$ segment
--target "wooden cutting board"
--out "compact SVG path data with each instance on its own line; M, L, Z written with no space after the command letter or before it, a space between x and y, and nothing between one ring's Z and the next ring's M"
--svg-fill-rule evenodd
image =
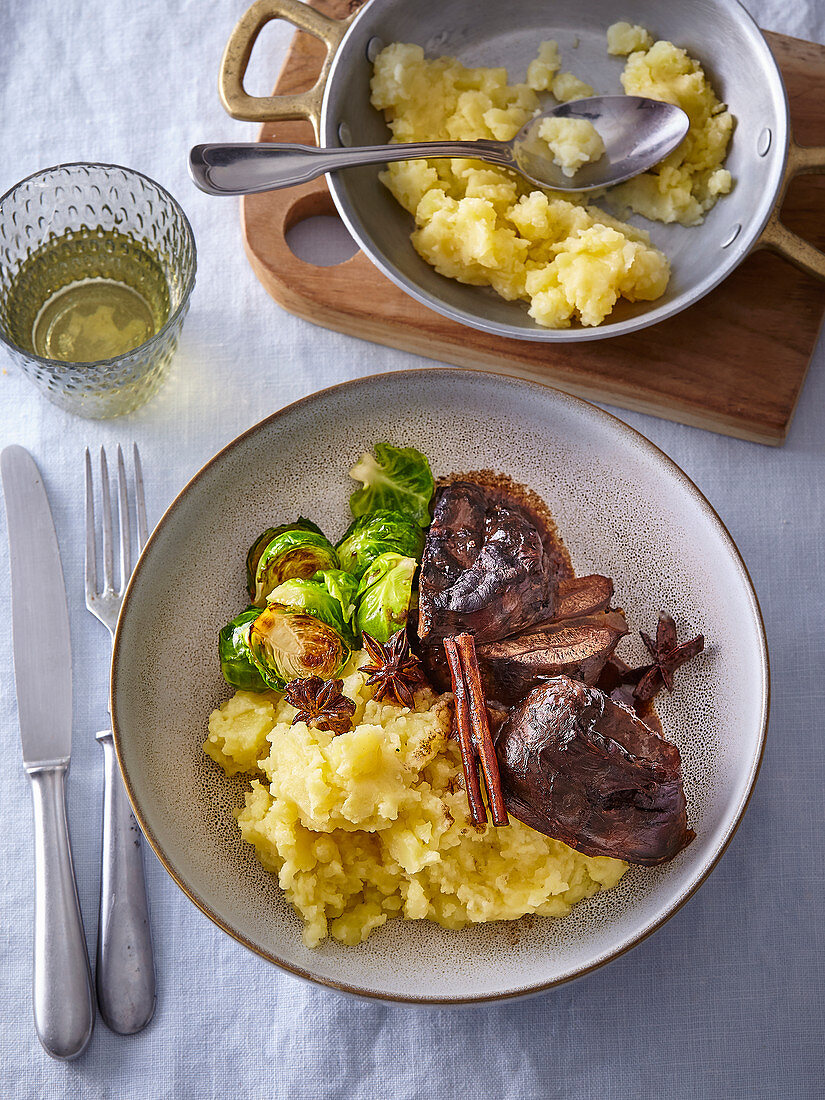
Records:
M315 324L444 362L537 380L580 396L761 443L779 445L784 441L808 368L825 311L825 286L774 254L762 250L751 255L710 295L675 317L637 333L616 338L564 345L514 340L481 333L449 320L421 305L387 280L361 251L335 267L317 267L297 258L286 243L286 234L299 220L336 211L323 179L295 189L249 196L242 199L242 225L247 255L261 283L281 307ZM825 145L825 47L768 32L766 36L781 68L789 94L793 133L799 144ZM793 230L820 247L825 247L825 177L805 176L791 183L783 209L783 220ZM325 56L322 44L300 31L294 37L275 88L277 94L304 90L313 84ZM264 123L258 140L314 143L311 125L303 122ZM352 8L349 0L315 0L312 5L339 19Z

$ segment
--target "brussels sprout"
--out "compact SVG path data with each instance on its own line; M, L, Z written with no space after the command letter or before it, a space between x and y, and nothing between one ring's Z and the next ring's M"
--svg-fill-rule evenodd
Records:
M273 589L286 580L297 578L304 579L312 576L319 571L338 567L338 559L334 548L322 534L301 528L290 528L275 535L260 553L255 573L255 584L252 601L259 607L263 607Z
M365 452L349 472L352 478L363 483L363 487L352 493L350 500L352 514L357 517L379 510L394 510L412 518L422 527L428 527L431 521L429 506L434 490L434 482L427 458L413 447L397 448L385 442L375 444L375 456Z
M424 544L424 533L419 525L400 513L392 510L380 510L355 519L337 546L340 567L359 579L374 560L383 553L392 552L419 560Z
M267 529L257 538L248 551L246 562L247 586L251 598L255 600L256 590L256 578L257 568L262 554L275 537L289 531L310 531L323 537L322 531L312 522L300 516L295 523Z
M352 591L356 586L355 579L340 571L332 571L350 579L346 587L350 592L346 608L341 603L336 593L330 590L327 580L328 573L317 573L313 579L292 578L277 586L268 596L268 602L278 604L292 611L304 611L332 627L350 644L354 644L355 640L351 624ZM342 582L335 576L332 580L333 585L340 590Z
M301 611L292 611L279 604L268 604L267 608L257 616L250 629L250 649L268 687L281 691L288 682L296 678L320 677L325 680L333 678L340 672L349 658L351 651L349 646L337 630L314 616Z
M249 645L250 624L260 615L260 609L251 606L235 618L220 631L218 645L222 673L226 681L234 687L255 691L267 690L268 686L254 660Z
M412 593L412 583L417 564L414 559L393 553L385 553L376 558L365 572L359 585L355 624L358 631L366 631L369 635L382 644L406 624Z
M327 590L340 603L346 624L352 623L355 610L356 595L358 587L358 580L351 574L339 569L334 569L317 573L311 579L324 585Z

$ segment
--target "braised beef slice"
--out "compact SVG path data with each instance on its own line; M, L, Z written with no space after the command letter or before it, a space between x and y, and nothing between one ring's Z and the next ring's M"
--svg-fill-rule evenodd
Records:
M644 865L655 865L674 857L695 835L688 827L678 747L657 736L630 710L610 700L601 692L561 675L539 686L512 710L497 736L496 750L507 811L525 824L590 856L609 856Z
M558 586L554 619L558 620L592 615L608 609L614 590L612 579L599 575L589 575L584 577L567 578L560 581Z
M432 522L422 556L419 587L419 636L425 643L465 631L473 634L477 642L499 639L553 616L556 588L564 567L560 553L555 550L543 521L508 492L459 480L437 491Z
M562 579L557 586L556 615L550 622L537 624L520 633L501 640L483 642L476 647L486 696L508 707L522 698L539 683L551 677L566 675L591 685L595 685L620 639L629 631L622 610L607 610L613 591L612 579L598 575ZM449 671L440 641L422 645L420 654L432 682L440 690L450 690Z
M477 646L477 654L486 696L508 706L523 698L533 688L549 678L565 675L589 685L595 684L618 642L628 631L626 620L620 609L545 624L500 641L487 642Z

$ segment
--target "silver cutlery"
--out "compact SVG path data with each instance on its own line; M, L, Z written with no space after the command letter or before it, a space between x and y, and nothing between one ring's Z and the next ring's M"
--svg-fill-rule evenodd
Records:
M99 1010L109 1029L121 1034L132 1034L144 1028L153 1016L156 999L155 973L142 850L142 834L135 819L119 771L110 727L95 734L104 751L104 794L102 868L96 968L96 987ZM105 451L101 447L100 470L102 585L99 579L92 465L88 447L85 453L86 531L85 587L87 609L114 635L121 604L132 570L132 535L127 477L121 446L117 448L118 545L119 573L116 586L114 565L115 541L110 481ZM138 449L134 446L134 495L138 554L147 540L147 530L142 469Z
M23 764L31 784L34 810L35 863L33 1005L36 1030L42 1046L54 1058L71 1059L82 1053L90 1039L95 1019L90 969L74 873L66 813L65 778L71 755L72 717L72 669L68 608L56 535L45 489L35 462L24 448L14 445L3 449L0 465L6 508L10 551L14 664Z
M242 195L295 186L340 169L414 159L470 157L516 171L533 184L567 192L589 192L617 184L651 168L679 145L689 130L689 118L677 105L642 97L615 95L591 97L561 104L529 120L510 141L479 140L399 143L378 146L321 148L292 144L264 143L216 143L196 145L190 152L189 168L192 179L201 190L214 195ZM579 169L572 179L555 163L550 148L537 135L542 120L553 117L585 120L595 125L605 145L605 155Z

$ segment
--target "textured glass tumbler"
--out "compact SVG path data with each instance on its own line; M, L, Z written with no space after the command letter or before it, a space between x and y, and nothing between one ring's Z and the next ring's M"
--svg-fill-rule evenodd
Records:
M196 255L192 229L181 207L163 188L141 173L113 164L71 163L48 168L25 179L0 198L0 337L14 360L50 401L71 413L90 418L107 418L130 412L148 400L161 385L176 347L195 281ZM20 345L9 314L10 291L32 257L45 246L68 234L88 242L102 255L111 250L104 235L113 233L143 244L159 263L168 288L168 317L155 334L129 352L93 362L69 362L45 358ZM71 277L56 271L52 293L69 284Z

